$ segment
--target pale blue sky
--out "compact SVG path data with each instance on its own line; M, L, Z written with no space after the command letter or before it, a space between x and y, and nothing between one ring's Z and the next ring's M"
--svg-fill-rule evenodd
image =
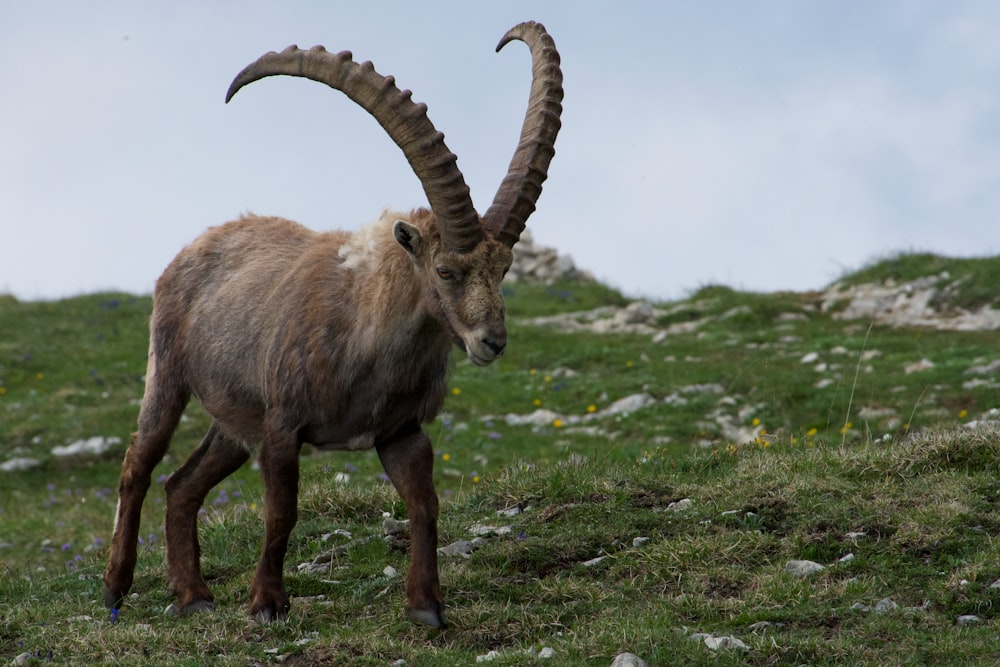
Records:
M816 289L871 259L904 249L970 256L1000 253L1000 5L994 2L585 2L185 2L34 2L4 3L0 18L0 289L25 299L60 297L111 288L146 293L175 253L204 229L248 211L287 216L315 229L353 228L375 219L384 207L407 209L424 204L423 192L401 154L370 117L340 94L304 79L266 79L244 90L228 106L222 102L231 78L258 55L293 44L352 50L428 104L431 120L445 133L481 211L489 205L516 143L530 80L529 52L519 43L494 54L497 39L516 22L533 18L546 24L562 55L566 92L563 130L537 212L528 223L537 240L571 254L579 265L630 294L672 299L709 282L755 290Z

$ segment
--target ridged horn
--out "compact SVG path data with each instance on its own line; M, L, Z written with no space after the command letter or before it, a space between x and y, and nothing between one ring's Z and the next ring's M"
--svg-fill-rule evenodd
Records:
M518 40L525 42L531 50L533 75L528 106L523 123L518 146L509 165L508 171L483 219L487 233L511 247L517 242L541 192L550 161L554 154L554 143L560 127L561 103L563 95L560 59L553 40L540 23L526 22L516 26L506 33L496 48L498 53L509 41Z
M486 237L463 176L457 165L457 157L445 145L443 133L437 131L427 116L426 104L412 102L410 90L399 90L393 77L379 74L370 62L357 64L348 50L333 55L320 45L305 51L293 45L279 53L269 52L245 68L235 77L226 95L226 103L245 85L266 77L276 75L300 76L322 83L342 92L372 115L402 151L422 185L431 208L437 218L442 241L449 250L459 253L468 252Z

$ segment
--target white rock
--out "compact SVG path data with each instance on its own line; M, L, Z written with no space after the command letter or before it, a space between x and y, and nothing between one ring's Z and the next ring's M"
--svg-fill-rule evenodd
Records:
M786 563L785 570L789 575L797 577L807 577L824 570L824 566L815 562L807 560L791 560Z
M611 664L611 667L648 667L648 663L635 654L626 652L616 656Z
M615 315L615 319L622 324L630 324L645 323L654 318L654 308L650 303L643 301L637 301L629 304Z
M904 365L904 372L906 375L927 370L934 368L935 364L931 361L927 359L922 359L919 361Z
M643 546L650 541L650 537L643 537L635 537L632 542L632 545L635 549Z
M384 568L383 573L387 578L393 578L398 575L398 571L391 565L388 565Z
M524 425L541 426L546 426L551 424L557 419L561 419L560 415L553 411L545 409L539 409L527 415L509 414L504 417L505 422L509 425L514 426Z
M596 565L602 561L607 557L605 556L600 556L580 563L585 567L592 567Z
M391 517L385 517L383 523L383 531L384 535L391 537L405 534L409 532L409 520L397 520Z
M956 621L958 625L963 626L974 625L980 623L982 619L976 615L961 615L957 617Z
M654 398L647 393L630 395L616 401L600 412L604 416L620 414L627 414L648 406L656 402Z
M844 564L848 563L854 559L855 555L853 553L849 553L839 559L838 558L838 563Z
M470 534L477 536L496 536L508 534L512 531L512 526L496 526L479 524L475 524L469 527Z
M94 436L85 440L79 440L63 447L54 447L51 451L52 455L58 457L63 457L83 454L92 455L99 455L103 453L113 446L121 443L121 439L117 437Z
M451 544L438 549L438 553L445 556L469 558L473 551L485 544L485 539L478 537L470 541L464 540L460 540Z
M704 642L707 647L712 650L748 650L749 647L743 642L737 638L729 636L724 636L716 637L710 636L704 638Z
M677 512L688 510L692 507L693 503L690 499L686 498L671 503L667 506L666 511L670 511Z
M877 613L886 613L894 611L898 608L898 604L890 598L883 598L876 603L874 610Z
M9 459L0 465L0 472L14 472L32 469L40 466L40 461L32 458L24 457Z
M30 663L33 655L29 652L25 652L16 656L10 664L14 667L21 667Z
M543 647L536 656L540 659L549 659L555 656L555 650L550 647Z
M532 508L529 506L514 505L516 506L503 510L499 510L496 512L497 516L512 517L528 511Z
M500 657L500 653L495 650L492 650L485 654L477 656L476 661L477 663L486 662L492 661Z
M812 364L816 362L819 358L819 354L816 352L810 352L801 357L800 362L803 364Z

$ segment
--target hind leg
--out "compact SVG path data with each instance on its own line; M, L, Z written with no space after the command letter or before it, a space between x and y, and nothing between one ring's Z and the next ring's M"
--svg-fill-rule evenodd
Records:
M167 497L166 516L166 551L169 581L178 599L176 605L183 614L213 608L213 597L203 577L200 566L200 550L197 534L197 515L207 494L218 483L241 467L249 457L249 452L245 447L222 434L214 422L198 447L181 467L170 476L165 485Z
M181 383L158 383L151 356L147 377L147 388L140 413L138 430L134 435L124 457L119 483L119 498L108 562L103 579L104 602L108 608L119 608L132 585L137 556L137 542L140 524L141 507L151 482L152 471L163 458L190 395Z

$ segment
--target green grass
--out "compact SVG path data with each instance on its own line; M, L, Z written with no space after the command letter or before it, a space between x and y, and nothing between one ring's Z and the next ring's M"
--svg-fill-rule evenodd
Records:
M298 525L286 561L286 583L294 599L289 622L259 627L247 617L246 590L260 547L263 499L257 473L247 466L210 494L201 523L204 569L218 601L216 612L182 619L161 615L171 600L164 576L162 486L155 484L144 509L140 558L133 593L114 625L100 603L100 582L113 516L118 466L138 411L147 344L148 298L109 293L50 303L24 303L0 296L0 462L26 456L40 461L33 470L0 474L0 665L25 652L38 664L273 664L352 664L463 665L493 650L498 665L608 665L619 651L635 652L654 665L995 664L1000 654L995 639L1000 553L993 539L1000 530L1000 430L963 427L998 406L996 373L978 374L969 370L1000 358L1000 333L900 330L832 319L815 308L815 294L745 294L720 286L703 287L681 302L664 304L659 326L696 321L696 329L655 342L643 335L568 334L527 324L526 318L628 303L618 292L591 282L553 286L513 285L507 291L511 346L502 362L479 369L455 355L445 415L428 427L437 454L436 479L442 498L441 543L470 538L471 525L511 526L510 532L491 537L468 559L442 559L442 579L452 628L440 633L406 621L402 577L386 576L386 565L405 573L406 545L382 540L382 515L406 516L372 453L304 453ZM988 260L959 260L897 257L859 272L869 280L909 280L931 272L989 277ZM176 468L207 428L208 416L192 403L157 478ZM122 442L98 457L55 458L51 448L93 436L118 437ZM573 423L631 394L649 394L655 403L634 413ZM346 529L357 542L333 558L324 576L301 574L295 566L349 540L333 530ZM689 636L697 632L736 636L749 650L715 652ZM783 568L792 559L810 559L830 567L808 579L792 579ZM551 409L558 420L512 427L504 417ZM995 303L997 280L976 287L979 303ZM754 435L745 443L728 438L723 423ZM898 609L882 614L864 610L887 597ZM906 374L906 365L927 358L934 367ZM959 627L957 617L976 613L981 623ZM545 645L556 653L544 662L533 656ZM496 514L516 505L529 509L513 517ZM684 498L692 500L687 511L666 509Z

